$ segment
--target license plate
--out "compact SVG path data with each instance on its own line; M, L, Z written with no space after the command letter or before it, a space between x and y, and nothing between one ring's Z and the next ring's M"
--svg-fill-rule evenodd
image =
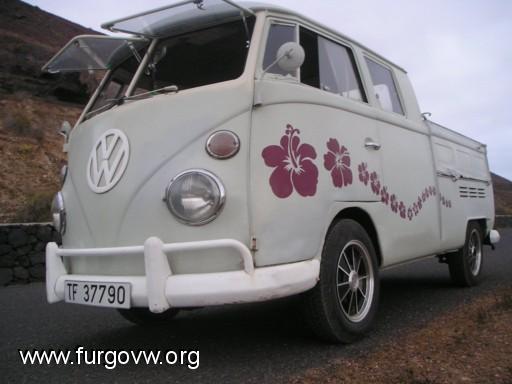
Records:
M91 282L77 281L67 280L65 283L65 301L69 303L118 308L130 308L131 287L130 283Z

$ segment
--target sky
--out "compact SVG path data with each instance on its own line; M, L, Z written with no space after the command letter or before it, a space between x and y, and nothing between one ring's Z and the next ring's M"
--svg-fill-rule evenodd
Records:
M508 0L270 0L263 1L292 9L337 30L361 43L406 69L415 89L422 112L432 112L432 120L487 144L490 167L493 172L512 180L512 43L512 1ZM101 30L100 23L176 2L176 0L26 0L45 10L95 30Z

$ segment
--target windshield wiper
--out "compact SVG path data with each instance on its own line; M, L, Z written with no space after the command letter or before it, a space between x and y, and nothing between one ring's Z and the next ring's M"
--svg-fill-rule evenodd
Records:
M169 85L171 86L167 86L154 90L153 90L138 94L129 96L124 96L116 100L121 103L127 100L131 100L136 99L140 97L147 96L154 96L162 94L173 93L177 93L179 89L176 85Z
M162 94L173 93L177 93L179 90L176 85L172 85L164 87L158 89L142 93L135 95L127 96L123 96L118 98L110 99L106 100L106 104L94 110L87 113L87 118L91 115L97 114L103 110L107 109L116 105L123 105L124 101L137 99L137 98L147 96L154 96Z

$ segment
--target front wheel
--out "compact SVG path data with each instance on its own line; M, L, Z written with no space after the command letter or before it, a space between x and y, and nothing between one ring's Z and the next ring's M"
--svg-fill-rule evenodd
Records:
M451 278L454 283L460 286L467 287L477 285L481 279L481 275L483 264L483 241L482 230L479 224L475 222L470 222L467 227L465 244L460 250L449 255L447 259Z
M355 221L347 219L339 220L330 230L325 241L320 270L320 281L313 289L305 294L303 306L306 319L314 332L321 338L327 341L349 343L359 338L367 332L371 327L377 310L379 298L379 278L376 254L372 241L362 226Z

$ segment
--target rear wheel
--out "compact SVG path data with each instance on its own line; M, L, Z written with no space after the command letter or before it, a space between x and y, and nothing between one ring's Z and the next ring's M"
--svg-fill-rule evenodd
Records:
M378 268L375 250L371 240L362 226L353 220L343 219L336 223L328 233L322 256L320 272L320 280L314 288L305 294L303 306L305 317L313 331L321 338L327 341L349 343L359 338L369 330L373 322L377 309L379 297L379 283Z
M449 255L447 259L451 278L456 285L467 287L476 285L480 282L483 263L483 240L482 230L479 224L475 222L470 222L467 227L465 244L459 251Z
M118 309L118 311L122 317L131 322L138 325L161 325L167 323L175 317L179 312L179 310L172 308L162 313L155 313L151 312L148 308L133 308L129 309Z

